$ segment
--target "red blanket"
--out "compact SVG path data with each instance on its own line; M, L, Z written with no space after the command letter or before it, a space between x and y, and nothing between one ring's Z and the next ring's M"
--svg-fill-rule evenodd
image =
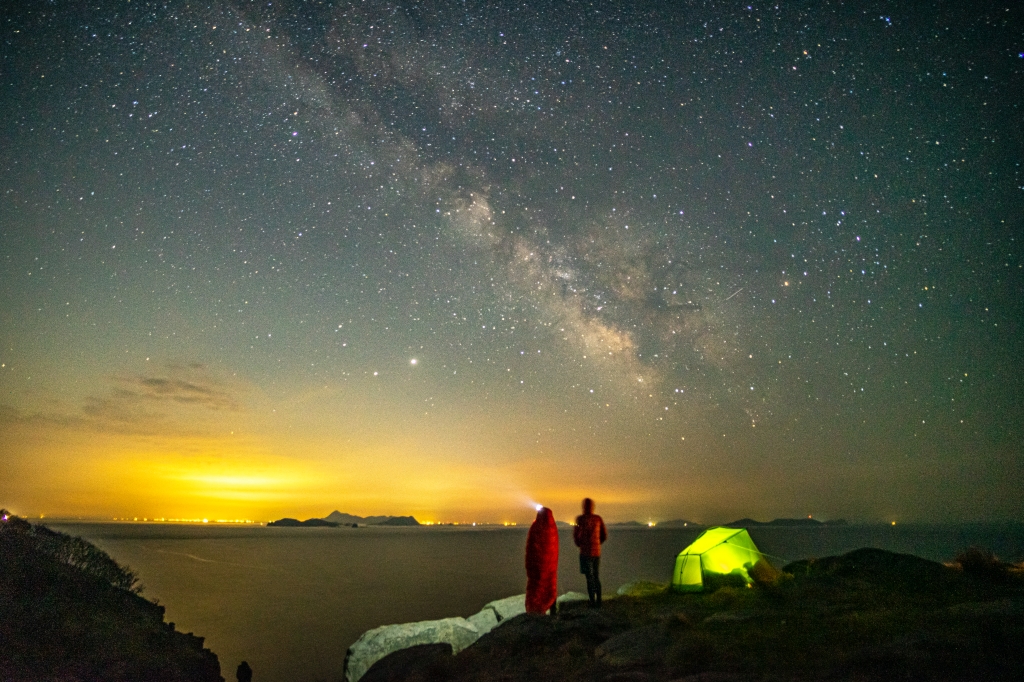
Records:
M526 603L526 612L543 614L553 606L557 597L557 579L559 544L556 524L551 510L545 507L540 510L528 533L525 560L527 574Z

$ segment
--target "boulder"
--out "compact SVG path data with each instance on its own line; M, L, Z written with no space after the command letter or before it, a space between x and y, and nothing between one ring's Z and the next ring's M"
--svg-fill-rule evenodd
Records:
M392 652L422 644L446 643L451 645L453 653L457 653L474 642L480 636L478 631L466 618L457 617L437 620L383 626L366 631L360 638L349 647L345 661L345 677L348 682L357 682L374 663Z
M393 652L385 656L372 665L363 676L361 682L405 682L444 679L446 670L451 666L453 653L451 645L446 643L423 644Z
M466 648L480 637L504 622L525 613L525 593L487 603L478 613L466 618L459 617L384 626L369 630L350 646L345 658L345 677L348 682L357 682L376 662L397 651L428 644L450 644L453 655ZM587 596L573 591L558 597L558 603L586 600Z
M556 603L561 604L567 602L586 601L589 599L587 595L578 592L570 591L556 598Z
M521 594L490 602L484 606L484 610L489 609L493 610L499 623L502 621L526 612L525 605L525 594Z
M477 631L481 636L492 630L498 623L497 615L493 609L486 607L479 612L471 616L466 619Z

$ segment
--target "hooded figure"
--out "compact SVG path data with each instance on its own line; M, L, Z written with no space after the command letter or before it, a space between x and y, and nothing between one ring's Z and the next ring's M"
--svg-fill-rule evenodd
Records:
M537 516L529 530L527 538L525 566L527 573L526 602L526 612L531 613L544 614L554 606L557 596L557 579L559 544L557 528L552 511L544 506L538 511Z

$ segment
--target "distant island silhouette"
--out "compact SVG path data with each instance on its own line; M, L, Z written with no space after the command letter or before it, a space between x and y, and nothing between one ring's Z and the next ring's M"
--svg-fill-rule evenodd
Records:
M412 516L380 516L360 517L335 510L325 518L311 518L304 521L288 517L270 522L266 525L273 527L334 527L387 526L418 526L422 525Z
M651 526L659 528L692 528L699 529L717 526L733 528L772 527L802 527L837 526L848 525L847 521L842 519L823 521L811 518L781 518L768 521L759 521L749 518L744 518L736 521L719 524L707 524L681 519L677 519L650 524L636 521L616 522L607 525L619 528L638 528Z
M341 524L318 518L311 518L304 521L288 517L269 522L267 526L288 527L337 527Z
M826 526L849 525L846 520L840 519L825 521L821 521L811 518L788 518L776 519L766 522L761 522L748 518L744 518L730 523L720 524L725 527L740 528L775 526L804 526L809 527Z
M288 517L270 522L266 525L273 527L315 527L422 526L413 516L396 516L386 515L362 517L345 513L336 510L324 518L313 518L302 520ZM815 527L848 525L847 521L842 519L823 521L811 518L781 518L768 521L759 521L749 518L716 525L733 528L772 527ZM707 524L681 519L675 519L654 524L635 521L615 522L607 525L619 528L641 528L654 525L659 528L691 528L698 529L711 527L717 524ZM558 522L559 527L572 527L567 522Z

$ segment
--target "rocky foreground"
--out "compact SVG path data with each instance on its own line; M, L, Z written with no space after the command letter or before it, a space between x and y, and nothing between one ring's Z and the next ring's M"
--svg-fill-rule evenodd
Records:
M359 682L523 682L539 680L622 682L684 681L709 682L797 680L867 681L872 680L1024 680L1024 572L1021 567L1002 564L980 550L967 551L950 566L882 550L862 549L842 556L790 564L781 575L767 576L752 588L725 585L714 591L695 594L675 594L658 585L636 585L624 591L634 594L606 601L602 609L592 609L584 602L565 602L555 616L518 615L505 621L453 656L450 644L423 644L391 653L370 666Z
M139 596L135 574L115 563L108 555L86 541L31 524L0 510L0 679L4 682L37 682L43 680L70 682L101 680L107 682L222 682L217 656L203 646L203 638L175 631L174 624L163 622L164 608Z

